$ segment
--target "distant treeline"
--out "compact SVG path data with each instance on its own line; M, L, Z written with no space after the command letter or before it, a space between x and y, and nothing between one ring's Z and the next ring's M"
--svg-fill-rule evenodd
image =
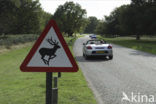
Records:
M114 12L113 10L109 16L105 16L104 20L98 20L95 17L89 18L90 24L88 24L85 32L90 32L94 31L94 33L100 34L111 37L118 36L122 36L131 35L136 36L136 39L139 40L141 35L156 35L156 0L132 0L130 5L124 5L115 9ZM98 23L96 22L98 21Z
M0 34L19 34L40 33L43 29L46 23L52 18L56 21L60 29L63 34L67 34L69 36L73 36L73 34L78 32L81 33L94 33L103 35L111 37L117 36L121 36L130 35L136 36L136 39L140 39L141 34L142 35L156 35L156 0L131 0L131 4L127 5L121 5L123 6L117 8L113 11L111 13L109 16L104 16L104 19L100 20L99 20L95 17L88 17L87 19L87 14L86 10L81 8L81 7L82 6L77 3L71 2L66 2L65 4L58 6L58 7L53 15L45 12L46 11L43 11L38 0L0 0Z
M36 33L34 34L41 32L45 25L49 20L51 16L52 15L43 11L38 0L0 0L0 35L3 34L25 34Z

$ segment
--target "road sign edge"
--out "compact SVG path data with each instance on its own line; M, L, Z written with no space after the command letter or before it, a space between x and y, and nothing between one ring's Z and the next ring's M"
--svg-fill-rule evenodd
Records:
M33 46L30 50L28 54L22 63L20 67L21 71L24 72L77 72L78 70L78 66L75 60L68 47L68 46L65 41L55 21L54 20L50 20L45 28L37 40ZM72 67L27 67L28 64L31 59L40 45L43 40L49 31L51 27L53 27L59 40L62 45L65 52L68 58L72 65Z

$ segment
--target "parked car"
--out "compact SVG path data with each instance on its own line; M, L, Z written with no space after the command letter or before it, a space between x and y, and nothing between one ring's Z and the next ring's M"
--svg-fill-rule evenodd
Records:
M110 60L114 59L113 58L113 54L112 45L107 43L106 41L102 40L89 40L85 43L83 43L83 55L85 58L86 59L91 56L98 56L107 57L107 55Z
M92 39L96 39L96 35L95 34L91 34L89 37Z

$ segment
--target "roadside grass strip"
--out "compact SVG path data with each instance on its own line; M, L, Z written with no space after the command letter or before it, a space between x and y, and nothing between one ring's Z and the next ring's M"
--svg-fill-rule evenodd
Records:
M13 49L7 52L3 53L0 54L0 104L45 104L45 89L46 91L45 85L46 77L46 73L42 72L43 73L37 72L21 72L19 68L20 65L23 60L28 53L32 46L33 45L29 45L19 49ZM62 77L58 80L59 95L58 104L96 104L96 101L93 94L91 90L88 86L86 81L80 69L78 72L74 73L62 73ZM65 38L68 44L70 40L71 41L69 45L69 46L71 50L75 39L69 38Z
M153 54L156 54L156 47L155 49L156 45L156 37L151 38L149 37L142 37L141 40L136 40L135 37L121 37L113 38L109 38L99 37L111 43L117 44L123 46L137 50L143 51L146 52Z

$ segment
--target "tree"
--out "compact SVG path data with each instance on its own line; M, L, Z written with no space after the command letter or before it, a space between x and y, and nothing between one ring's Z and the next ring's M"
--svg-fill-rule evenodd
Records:
M73 2L67 2L63 5L61 5L59 6L54 14L53 18L57 23L61 31L67 34L69 35L67 36L73 36L71 35L75 32L79 32L81 29L85 24L85 18L86 10L81 8L82 7L78 4L74 4Z
M156 33L156 29L155 31L154 26L156 26L156 23L152 21L154 21L154 18L156 18L155 11L156 13L156 0L132 0L132 2L130 6L130 11L134 11L132 12L136 14L133 15L134 22L135 20L135 25L133 25L135 28L135 32L134 32L136 36L136 39L139 40L140 40L140 36L146 34L151 35L149 34L154 34Z
M96 25L95 33L98 34L104 35L104 29L103 31L104 27L104 21L100 20L98 23L97 27Z
M97 18L93 16L92 16L88 18L88 22L89 22L87 26L86 27L84 32L87 33L95 33L95 30L99 22Z
M154 22L156 17L156 2L150 2L152 1L146 2L143 0L140 2L136 0L130 5L124 5L115 9L109 16L105 16L105 20L101 26L103 27L102 32L102 34L113 35L113 34L124 35L134 35L136 36L136 40L140 40L140 38L141 36L146 34L147 35L152 35L156 34L156 30L153 28L156 27L156 23Z
M36 1L30 0L20 0L20 7L18 8L17 15L18 13L17 18L18 20L16 26L15 24L16 28L14 32L21 33L19 34L28 33L38 33L40 30L39 31L40 27L40 17L41 13L40 15L41 10L39 1L37 0Z
M136 29L136 25L137 21L136 23L136 19L135 15L136 17L136 13L135 9L130 7L130 5L124 5L126 6L122 6L117 9L120 9L120 13L119 11L120 14L118 18L120 31L120 35L123 35L121 34L126 35L135 35L137 31Z
M96 30L100 33L103 34L112 35L116 34L121 35L134 35L136 36L136 40L140 40L141 36L146 34L147 35L156 35L156 31L155 26L156 28L156 22L154 22L156 17L156 0L132 0L131 4L129 5L124 5L115 9L114 12L113 10L109 16L105 16L105 21L101 22L103 23L99 25Z
M156 31L155 26L156 28L156 22L154 22L156 17L156 6L150 6L150 9L149 6L145 7L149 9L146 9L145 13L144 14L144 30L147 30L145 31L146 33L147 34L152 35L156 35Z
M132 5L136 5L140 6L145 4L148 0L132 0L131 3Z
M156 0L131 0L131 5L134 5L141 6L146 4L149 3L151 4L156 3Z
M15 24L17 20L16 17L16 12L17 8L16 5L13 4L15 3L10 0L1 0L0 3L0 34L5 33L6 33L6 34L11 32L14 26L12 25Z
M107 34L107 37L109 35L114 36L118 35L122 35L123 33L120 22L120 20L123 20L121 18L122 14L125 10L127 7L127 5L124 5L120 7L115 9L114 12L113 10L109 16L105 16L105 21L103 23L103 30L102 28L103 34Z
M46 12L42 10L41 9L40 16L40 31L41 33L49 21L52 17L52 14Z
M39 33L45 24L44 22L47 22L48 19L46 19L51 17L51 15L46 13L41 9L40 4L38 0L0 0L0 34L4 33L7 34L20 34L27 33L25 34L34 33ZM45 18L43 17L48 16Z

